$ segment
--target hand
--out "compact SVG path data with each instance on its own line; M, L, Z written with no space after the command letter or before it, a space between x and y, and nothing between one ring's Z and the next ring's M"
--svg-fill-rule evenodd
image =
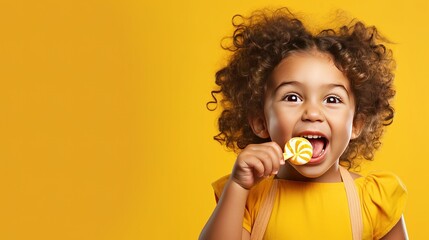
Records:
M277 174L280 166L285 164L285 161L283 159L283 154L282 150L278 144L274 142L268 142L260 144L252 144L247 146L238 156L233 169L231 177L231 180L235 182L245 189L249 189L265 177L267 177L273 174Z

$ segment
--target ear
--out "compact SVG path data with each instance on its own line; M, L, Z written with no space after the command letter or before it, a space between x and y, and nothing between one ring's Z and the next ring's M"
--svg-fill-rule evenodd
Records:
M266 122L264 117L257 116L255 117L250 117L249 116L248 121L252 129L255 134L256 135L261 138L269 138L269 134L267 128Z
M359 137L363 129L365 124L365 120L363 116L362 115L358 115L354 118L353 123L351 139L355 139Z

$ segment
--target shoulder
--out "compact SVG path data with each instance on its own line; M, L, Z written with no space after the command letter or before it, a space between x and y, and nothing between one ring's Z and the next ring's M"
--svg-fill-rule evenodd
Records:
M363 213L369 218L372 226L374 236L380 238L390 231L393 226L399 221L404 212L407 198L407 190L401 179L396 175L390 172L384 171L375 171L370 173L366 176L358 179L355 182L358 187L361 196Z

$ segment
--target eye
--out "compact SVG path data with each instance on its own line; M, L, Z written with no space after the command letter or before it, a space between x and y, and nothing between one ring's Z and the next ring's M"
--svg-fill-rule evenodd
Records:
M340 98L336 96L329 96L325 99L324 103L325 102L329 104L333 104L342 103L342 102L341 98Z
M301 102L302 100L299 96L299 95L292 93L290 94L288 94L283 97L283 101L292 102Z

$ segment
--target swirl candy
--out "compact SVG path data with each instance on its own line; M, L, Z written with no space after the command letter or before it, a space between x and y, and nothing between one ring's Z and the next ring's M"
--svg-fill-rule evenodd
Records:
M311 160L313 151L311 143L306 139L301 137L294 137L289 140L285 145L284 151L285 149L285 151L283 155L285 160L289 159L289 161L293 164L298 165L302 165L307 163Z

